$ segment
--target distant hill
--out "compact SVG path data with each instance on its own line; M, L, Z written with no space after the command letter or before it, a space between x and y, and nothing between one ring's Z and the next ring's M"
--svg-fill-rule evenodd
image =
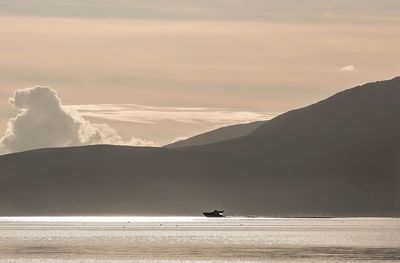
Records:
M105 145L37 150L0 156L0 215L68 215L86 214L184 215L199 215L203 210L223 209L231 215L296 216L400 216L400 77L390 80L371 83L341 92L327 99L304 108L288 112L268 121L246 136L210 144L172 149L160 148L142 148Z
M210 144L213 143L242 137L252 132L266 122L264 121L253 122L244 124L240 124L228 126L217 129L191 137L185 140L180 141L163 146L170 149L176 148L193 146Z

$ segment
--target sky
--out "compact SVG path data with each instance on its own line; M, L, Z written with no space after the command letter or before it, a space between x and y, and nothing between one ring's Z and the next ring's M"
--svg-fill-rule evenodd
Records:
M96 0L67 1L61 0L0 0L0 139L0 152L11 152L44 147L107 143L147 146L157 146L227 125L269 119L283 112L311 104L342 90L367 82L392 78L400 74L400 0L295 0L152 0L140 1L116 0L112 1Z

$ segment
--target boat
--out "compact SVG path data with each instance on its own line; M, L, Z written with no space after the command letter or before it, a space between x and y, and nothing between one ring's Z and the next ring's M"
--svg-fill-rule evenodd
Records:
M224 211L215 210L211 212L203 212L203 215L207 217L225 217L224 212Z

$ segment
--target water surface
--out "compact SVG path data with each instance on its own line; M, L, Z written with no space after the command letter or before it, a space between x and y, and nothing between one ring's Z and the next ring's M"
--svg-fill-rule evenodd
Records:
M197 217L2 217L0 221L0 262L144 262L295 262L391 262L400 261L400 219L384 218L310 219L233 218L213 219Z

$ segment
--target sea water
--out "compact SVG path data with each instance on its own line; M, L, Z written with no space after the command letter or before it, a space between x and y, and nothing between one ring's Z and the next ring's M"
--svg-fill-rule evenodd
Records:
M323 218L319 219L255 218L213 218L191 217L1 217L0 222L0 262L145 262L329 262L391 262L400 261L400 219L388 218Z

